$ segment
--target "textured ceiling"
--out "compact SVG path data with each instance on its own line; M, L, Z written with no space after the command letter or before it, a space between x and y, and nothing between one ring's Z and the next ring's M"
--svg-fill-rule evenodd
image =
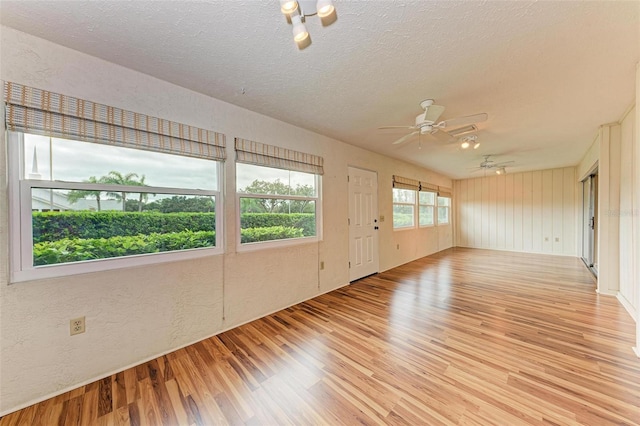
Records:
M640 59L640 2L503 1L487 2L421 1L336 1L338 20L330 27L322 27L316 16L307 21L313 44L300 52L292 42L291 29L275 1L210 1L206 2L152 1L0 1L0 23L71 48L363 148L412 162L457 178L473 176L469 169L478 165L483 154L494 154L497 161L516 161L510 172L576 165L593 140L599 125L619 120L635 99L635 65ZM478 138L482 145L478 150L461 151L456 144L445 144L426 136L419 150L417 139L399 146L390 144L404 133L383 133L378 126L413 123L421 100L428 98L446 107L441 119L486 112L490 119L479 126Z

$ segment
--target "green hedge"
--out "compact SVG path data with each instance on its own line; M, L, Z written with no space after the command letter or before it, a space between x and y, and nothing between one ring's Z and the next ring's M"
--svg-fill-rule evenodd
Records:
M310 213L294 213L290 214L282 213L245 213L241 215L241 228L263 228L276 226L280 226L294 228L301 228L303 232L303 236L314 236L316 229L315 215Z
M147 235L125 236L115 236L108 238L63 238L56 241L47 241L34 244L33 254L34 258L34 265L39 266L88 260L109 258L141 254L162 252L215 246L215 231L185 231L164 234L152 233ZM244 243L304 237L302 229L279 226L263 228L241 230L241 241Z
M296 228L280 226L273 226L271 227L251 228L241 229L241 243L247 243L265 241L276 240L290 238L300 238L305 236L301 228Z
M85 239L100 238L110 238L116 236L133 236L142 234L147 235L154 233L174 233L189 230L194 232L215 230L215 213L183 212L179 213L137 212L119 212L109 211L99 212L77 211L65 212L33 212L33 233L34 243L77 238ZM247 213L241 215L241 228L268 228L276 226L302 229L303 236L315 236L315 215L302 213L290 214L268 213Z
M183 231L185 232L158 234L152 233L148 235L126 236L116 236L108 238L91 238L87 239L73 238L65 238L55 241L42 242L35 244L33 249L34 265L44 265L96 259L108 258L140 254L204 247L210 247L215 245L215 231Z
M80 239L110 238L116 236L133 236L141 234L149 235L155 233L175 233L187 230L194 231L215 231L215 213L180 213L134 212L115 212L111 211L99 212L77 211L70 211L66 212L33 212L33 239L35 243L65 239L82 238Z

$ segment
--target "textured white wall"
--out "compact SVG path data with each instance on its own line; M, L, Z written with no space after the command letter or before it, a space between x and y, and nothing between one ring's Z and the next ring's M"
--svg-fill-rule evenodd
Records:
M456 181L454 186L457 206L456 233L456 242L457 246L577 256L576 236L577 226L575 167L557 169L500 175L496 175Z
M226 133L229 159L225 165L225 254L194 260L16 284L8 284L8 217L5 146L6 142L2 135L0 152L0 415L64 390L185 345L348 283L347 169L349 165L377 171L379 179L379 211L386 219L380 230L380 269L385 270L447 247L445 226L437 239L433 230L406 231L401 234L392 230L391 176L396 173L451 188L450 179L400 161L390 159L284 123L5 27L0 27L0 79L7 80ZM236 227L234 193L235 170L232 140L234 136L242 137L324 156L323 199L324 238L321 243L237 253L235 239ZM69 337L69 319L85 315L87 333ZM318 269L318 260L325 261L325 270Z

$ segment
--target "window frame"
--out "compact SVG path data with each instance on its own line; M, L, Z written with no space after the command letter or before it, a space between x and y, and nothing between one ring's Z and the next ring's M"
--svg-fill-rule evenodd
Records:
M413 226L397 227L393 224L393 231L399 231L415 229L422 229L441 226L452 226L452 220L451 211L452 205L452 197L450 196L439 195L439 192L428 190L401 188L392 187L392 215L394 212L394 207L397 205L407 205L412 207L413 211ZM434 210L434 223L429 225L420 225L420 206L432 206ZM393 192L396 190L414 191L416 195L414 203L409 203L395 202ZM434 194L434 204L424 204L420 202L420 192L425 192ZM440 222L438 219L438 208L447 208L447 222ZM441 198L445 198L449 200L448 205L444 206L440 206L439 199Z
M437 192L433 191L420 190L418 193L417 205L418 207L418 228L427 228L437 226L437 219L436 215L437 211L437 200L438 196ZM420 222L420 208L423 206L432 207L432 216L433 220L431 224L422 225ZM433 195L434 202L432 204L428 203L421 203L420 198L420 193L428 193Z
M436 207L438 210L436 210L437 213L434 219L438 226L451 225L451 207L452 199L451 197L441 196L438 195L436 199ZM447 222L441 223L439 219L439 210L441 208L446 208L447 212ZM439 200L440 198L444 198L449 200L448 204L446 205L441 206Z
M236 194L236 239L238 252L251 251L281 247L319 242L322 241L322 175L308 172L301 172L296 170L246 163L242 163L236 162L236 180L235 184ZM241 242L241 198L266 199L286 200L295 201L304 201L306 200L315 202L315 219L316 231L314 236L310 236L244 243ZM268 169L285 170L291 172L307 173L314 176L316 195L315 197L309 197L297 195L275 194L264 194L240 192L237 183L237 164L245 164Z
M10 282L15 283L40 279L53 278L104 271L190 259L222 254L224 201L221 192L224 164L219 160L208 160L218 162L216 169L218 190L205 190L163 187L98 184L78 182L21 179L25 176L24 163L24 135L29 132L5 131L8 150L8 170L9 213L10 233L9 238L10 252ZM208 247L153 253L38 266L33 266L33 241L31 188L59 189L106 190L120 192L210 196L215 197L216 229L216 238L215 247Z
M416 228L419 221L416 212L416 208L418 201L419 195L417 189L397 188L393 187L392 190L392 213L394 213L394 208L396 205L403 206L411 206L413 211L413 222L411 226L397 227L395 225L395 221L392 220L393 226L393 231L400 231L414 229ZM409 203L397 202L393 201L393 190L406 191L411 191L415 193L414 203Z

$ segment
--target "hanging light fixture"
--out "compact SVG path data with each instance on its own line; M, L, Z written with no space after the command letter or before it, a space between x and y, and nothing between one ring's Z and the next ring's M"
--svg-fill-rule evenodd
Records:
M506 170L505 167L501 167L496 170L496 174L501 175L506 174Z
M290 15L298 9L298 5L297 1L293 0L280 0L281 10L282 13L286 15Z
M305 39L309 38L309 34L305 26L302 22L302 19L300 15L293 15L291 19L293 26L293 31L294 41L298 44L302 43Z
M290 22L293 26L293 32L294 40L300 50L308 47L311 43L311 38L304 24L307 17L317 15L321 20L323 26L331 25L337 18L337 14L332 0L280 0L281 12L289 18Z
M332 0L318 0L316 5L317 11L317 13L320 18L324 18L329 16L330 15L335 12L335 8Z

